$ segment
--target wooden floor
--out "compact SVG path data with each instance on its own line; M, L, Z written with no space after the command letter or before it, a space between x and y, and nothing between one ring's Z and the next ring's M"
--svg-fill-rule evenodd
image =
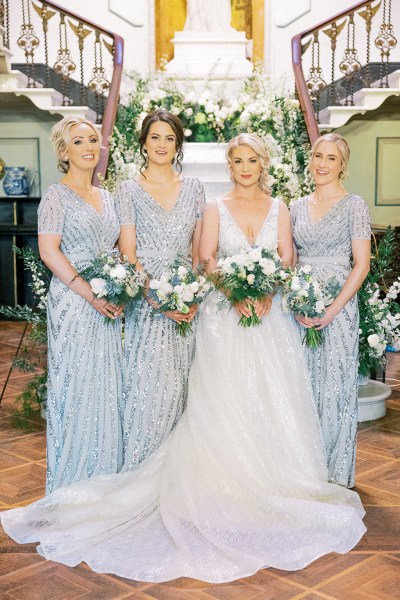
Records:
M284 572L272 569L262 571L252 577L227 584L215 585L188 579L182 579L159 585L131 581L112 576L95 574L84 565L72 569L45 560L36 554L34 545L19 546L6 537L4 533L0 533L0 599L5 600L107 600L125 599L146 600L201 600L301 600L395 600L400 598L400 354L389 354L388 383L393 384L393 394L388 403L388 414L383 420L360 425L356 488L362 499L367 514L365 520L368 530L356 549L346 555L328 555L300 572ZM29 503L43 495L45 479L45 428L43 424L33 425L33 431L25 433L13 427L11 413L16 396L30 376L14 371L0 409L0 510ZM5 378L22 330L22 324L0 323L0 384Z

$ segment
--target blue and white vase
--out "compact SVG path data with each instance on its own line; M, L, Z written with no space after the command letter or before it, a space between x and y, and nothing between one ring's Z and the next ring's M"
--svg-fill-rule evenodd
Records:
M9 196L29 196L34 177L30 176L29 171L24 167L5 167L5 176L3 182L3 188L5 193Z

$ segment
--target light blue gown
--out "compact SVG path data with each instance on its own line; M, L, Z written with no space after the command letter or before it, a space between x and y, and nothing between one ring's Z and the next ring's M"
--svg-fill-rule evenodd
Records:
M308 364L311 376L315 401L323 432L329 477L329 481L350 487L354 486L358 403L358 341L359 319L357 300L355 295L324 330L324 343L317 349L307 349ZM349 193L315 224L311 222L308 209L309 197L302 197L291 205L291 215L294 239L300 263L311 264L313 273L319 280L323 281L334 275L343 286L351 270L352 239L371 239L370 220L367 205L361 197Z
M188 375L194 354L195 325L193 321L193 332L184 337L176 332L175 322L152 309L145 299L137 302L132 311L126 313L124 358L125 356L123 445L124 457L123 470L133 470L163 442L178 423L186 403ZM172 210L164 210L135 180L124 182L119 188L116 195L116 205L121 224L136 224L137 256L146 272L157 278L179 254L184 263L191 265L191 243L196 221L202 219L205 202L204 188L197 178L183 177L178 198Z
M47 410L47 493L78 480L89 478L94 475L116 473L121 465L122 451L121 442L122 354L120 321L107 324L104 318L85 300L53 276L48 297L48 387ZM62 236L61 250L78 272L86 267L99 251L112 249L119 235L119 226L112 197L108 192L102 190L103 210L102 215L64 184L54 184L48 188L41 200L38 211L38 234L57 234Z

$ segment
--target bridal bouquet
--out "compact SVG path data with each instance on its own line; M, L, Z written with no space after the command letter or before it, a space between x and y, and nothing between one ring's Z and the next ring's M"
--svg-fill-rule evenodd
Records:
M104 298L108 301L120 306L128 304L134 300L143 290L146 279L145 273L136 269L134 264L129 263L126 256L121 256L118 251L112 251L108 253L102 252L96 257L87 268L80 272L80 276L84 279L89 282L94 295L98 298ZM107 316L105 320L111 320Z
M226 292L228 301L233 305L247 299L258 300L274 292L283 285L289 275L289 271L283 268L278 254L266 248L255 247L247 251L243 251L239 254L220 259L218 263L218 270L214 275L214 282L217 288L222 289ZM252 313L250 317L241 316L238 324L247 327L261 324L261 320L256 314L253 306L249 305Z
M168 270L162 273L159 279L150 279L148 296L160 305L159 311L178 311L184 314L188 314L191 306L202 302L211 288L211 285L203 275L185 266L181 265L178 257ZM178 333L184 336L193 330L190 322L176 322L176 328Z
M330 305L338 294L341 288L340 284L334 276L322 283L318 281L311 273L312 267L309 265L297 265L291 276L287 280L285 286L285 290L282 296L282 306L285 311L311 318L320 317L325 313L326 306ZM308 327L303 340L309 348L316 348L322 343L323 337L322 332L314 327Z

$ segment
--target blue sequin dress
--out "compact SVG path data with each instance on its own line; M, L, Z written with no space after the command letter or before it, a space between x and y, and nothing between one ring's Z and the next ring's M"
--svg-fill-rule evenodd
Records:
M166 439L181 417L186 401L188 376L194 354L195 322L192 333L184 337L176 333L175 322L152 309L145 300L140 300L126 317L124 354L125 358L123 447L124 451L124 465L122 470L133 470ZM205 202L204 188L197 178L183 177L178 198L172 210L165 210L135 181L124 182L117 191L116 202L121 224L136 224L136 234L137 256L145 271L157 278L179 254L187 264L191 264L191 244L196 221L202 219Z
M102 316L85 300L53 276L48 297L48 387L47 410L47 493L78 480L90 478L95 475L116 473L121 466L122 452L121 441L122 355L120 322L107 324ZM112 249L119 235L119 226L113 200L109 193L102 190L103 214L99 213L66 185L54 184L48 188L41 200L38 211L38 234L57 234L62 236L61 251L79 272L86 267L99 251Z
M357 423L358 375L358 353L359 319L357 298L355 295L328 326L324 328L324 342L318 349L307 349L308 364L312 380L315 401L323 431L329 476L330 481L350 487L354 486ZM351 270L351 241L357 239L370 239L370 219L367 205L361 197L350 194L343 198L316 223L311 222L308 207L309 197L302 197L291 205L291 214L293 234L300 262L311 265L317 278L323 281L334 275L343 286Z

